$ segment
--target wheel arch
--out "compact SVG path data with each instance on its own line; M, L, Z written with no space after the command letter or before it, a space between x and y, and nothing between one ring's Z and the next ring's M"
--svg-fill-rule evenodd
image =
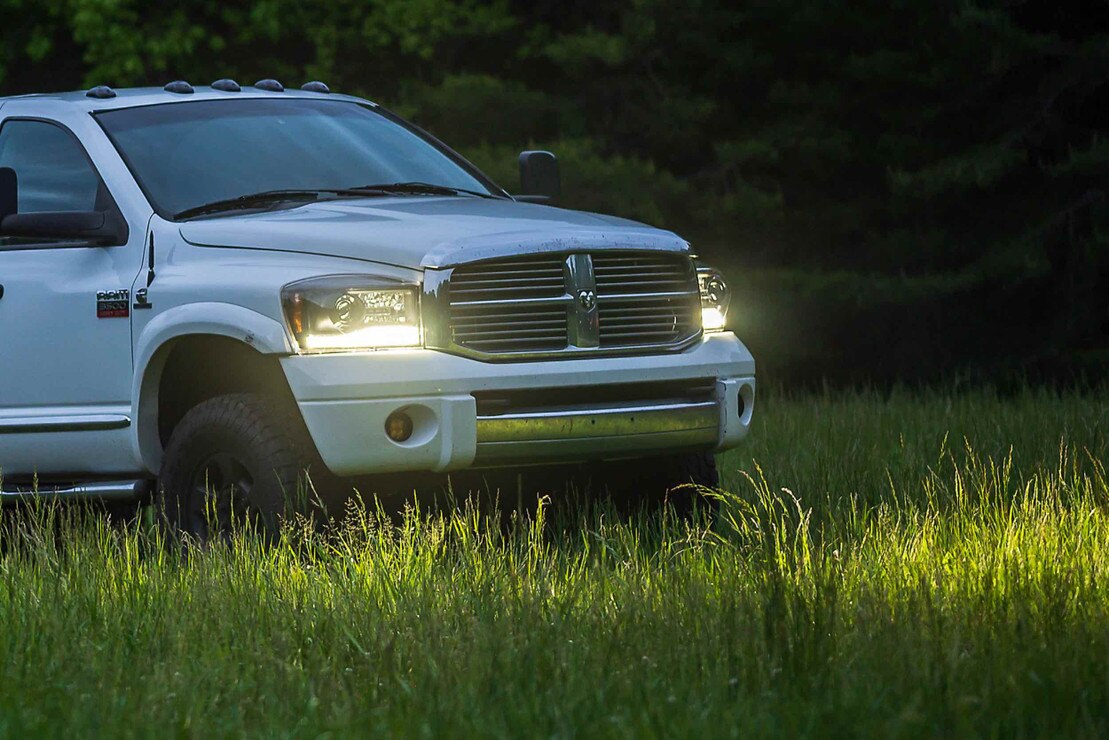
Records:
M228 386L233 388L244 379L260 374L269 384L280 382L280 392L290 393L279 363L280 356L290 354L293 349L284 326L272 318L234 304L214 303L197 303L170 309L151 320L138 336L135 347L135 372L132 391L132 417L135 421L132 442L136 457L149 472L156 474L161 466L166 425L162 416L167 404L162 390L168 373L180 372L170 362L177 352L206 360L217 356L226 363L227 370ZM197 385L213 377L213 367L203 362L195 369Z

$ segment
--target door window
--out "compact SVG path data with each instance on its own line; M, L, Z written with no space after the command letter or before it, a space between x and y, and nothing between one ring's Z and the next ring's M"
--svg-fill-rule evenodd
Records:
M69 211L103 211L112 206L106 189L79 142L70 132L58 125L44 121L15 119L5 122L0 129L0 167L11 168L17 174L17 213ZM0 238L0 245L52 242L51 239L6 236Z
M69 211L95 211L100 180L77 140L65 129L47 122L27 120L12 120L0 127L0 167L10 167L16 172L18 185L18 212Z

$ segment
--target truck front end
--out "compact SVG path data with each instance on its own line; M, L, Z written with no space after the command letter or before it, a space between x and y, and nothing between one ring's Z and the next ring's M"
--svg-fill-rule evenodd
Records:
M618 247L566 249L562 244L544 244L522 253L516 249L458 250L426 267L421 286L406 286L338 276L288 285L283 304L299 352L281 361L289 384L324 463L338 475L608 460L692 451L719 451L736 445L745 435L751 420L755 389L753 357L735 335L724 329L729 294L721 274L697 264L687 251Z

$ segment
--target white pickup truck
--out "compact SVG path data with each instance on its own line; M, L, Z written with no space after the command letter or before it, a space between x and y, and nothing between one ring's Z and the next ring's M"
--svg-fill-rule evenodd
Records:
M553 207L560 181L553 154L525 151L520 158L523 195L511 196L437 139L367 100L332 93L318 81L293 91L270 79L246 88L225 78L200 88L179 80L160 88L88 91L0 98L0 491L5 495L156 497L171 527L200 536L211 534L213 510L226 517L275 517L296 488L342 489L341 481L368 474L635 460L643 497L660 496L678 483L716 484L712 453L735 445L749 429L755 386L753 356L725 327L728 293L721 275L697 262L688 243L674 234L618 218Z

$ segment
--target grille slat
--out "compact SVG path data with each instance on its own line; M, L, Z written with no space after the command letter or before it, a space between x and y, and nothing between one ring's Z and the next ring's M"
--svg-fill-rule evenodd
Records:
M634 293L598 294L598 300L611 302L623 300L634 301L656 300L697 297L699 301L699 293L695 290L687 291L669 291L654 293Z
M670 279L684 282L686 276L684 270L670 269L649 269L636 266L625 268L619 268L611 270L605 270L597 274L597 282L616 282L640 279Z
M669 341L674 337L674 332L637 332L628 332L614 333L605 337L611 341L617 341L624 346L654 344L663 341Z
M596 284L598 288L610 294L628 293L633 294L655 294L663 292L682 292L688 284L684 278L669 278L645 279L610 281L598 280Z
M670 273L679 274L685 273L684 267L673 265L649 264L634 263L622 264L618 262L607 262L603 261L594 268L602 274L606 274L617 275L638 272L648 272L664 274Z
M490 295L494 296L515 295L523 293L533 293L537 292L549 294L553 297L561 296L563 292L562 287L535 286L522 285L524 286L494 286L453 290L452 295L461 296L477 295L486 296Z
M563 274L557 275L540 275L529 278L525 276L506 278L497 278L493 277L462 281L452 284L456 290L475 290L489 287L544 288L555 288L561 291L564 286Z
M472 311L485 309L508 308L512 307L523 308L528 308L546 306L564 306L566 301L565 295L554 297L527 297L518 299L510 298L504 298L485 300L477 300L451 301L452 310L467 310Z
M666 307L654 306L622 305L620 308L620 314L632 317L639 315L650 315L659 313L660 309ZM672 308L676 311L680 311L692 313L694 309L690 306L679 305Z
M550 318L522 320L513 320L510 322L512 326L524 327L532 326L539 327L547 325L557 325L566 323L565 317L559 317L557 318ZM460 331L465 331L470 327L482 330L489 324L489 317L482 316L470 318L462 322L456 322L455 326ZM512 317L505 317L499 320L503 320Z
M565 335L566 321L560 323L553 322L544 326L536 326L505 328L480 328L460 331L456 332L456 337L474 340L501 336L538 337L545 336L549 338Z
M687 285L685 276L674 274L658 274L631 273L617 277L597 277L597 286L617 288L626 285L640 286L647 285L654 290L658 290L662 284L677 285L679 290Z
M473 269L469 269L460 277L464 279L474 278L479 279L487 277L524 276L533 275L537 273L562 273L563 269L560 260L548 263L538 263L530 266L526 264L498 263L497 269L484 269L477 265Z
M498 347L504 347L503 351L511 351L515 349L560 349L564 346L564 342L555 342L550 338L540 337L513 338L472 340L466 345L479 349L486 349Z
M448 287L450 339L456 347L489 355L518 353L541 354L580 349L571 343L574 336L580 336L580 307L576 301L580 285L571 285L569 266L577 259L579 272L582 258L558 254L485 261L453 268ZM627 347L668 347L692 338L700 331L700 298L692 262L687 256L669 253L621 252L591 254L596 299L597 322L593 342L599 350Z

